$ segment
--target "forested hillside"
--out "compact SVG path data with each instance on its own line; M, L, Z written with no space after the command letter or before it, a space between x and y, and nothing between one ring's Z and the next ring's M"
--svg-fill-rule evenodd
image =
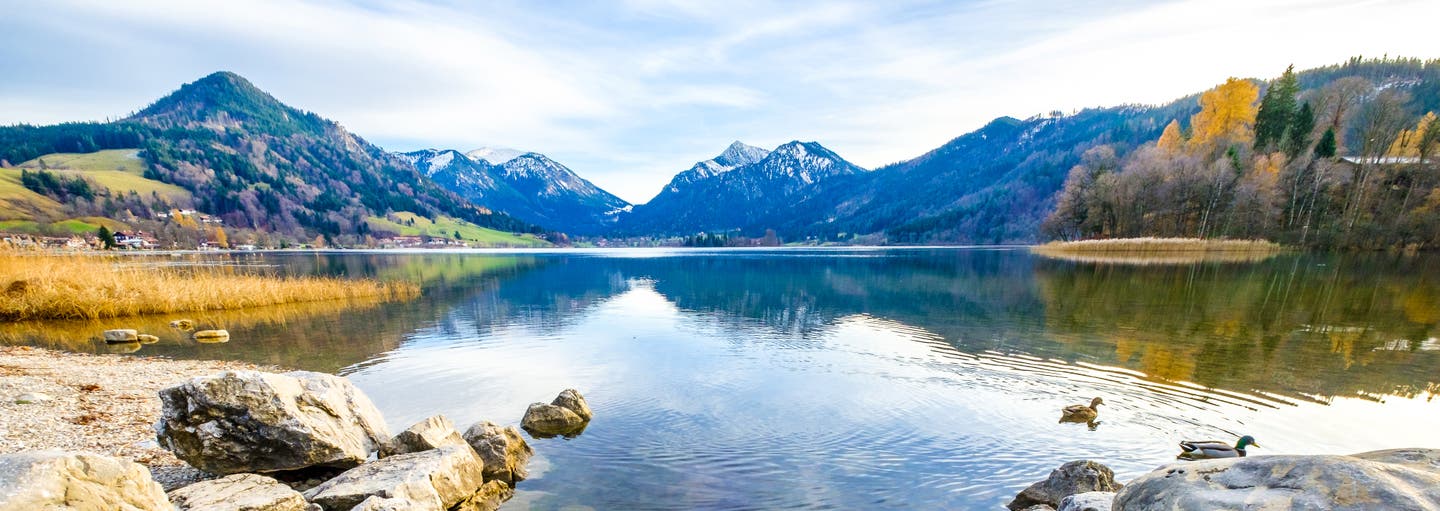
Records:
M391 213L410 212L427 218L452 217L483 227L515 232L539 232L539 228L474 205L419 174L413 166L350 133L336 123L283 104L234 73L218 72L186 85L130 117L110 123L75 123L38 127L24 125L0 128L0 160L12 165L51 153L86 153L106 149L138 148L145 167L143 178L180 186L192 194L182 203L160 196L97 197L91 205L80 204L87 214L110 217L126 215L153 221L158 213L178 207L191 207L221 219L227 229L246 230L282 239L307 241L316 237L348 243L361 243L380 219Z
M1343 65L1296 73L1290 70L1267 84L1233 78L1200 96L1196 114L1172 119L1159 137L1130 152L1107 144L1088 149L1080 163L1071 169L1054 211L1043 225L1046 236L1062 239L1146 236L1259 238L1314 247L1364 249L1397 247L1432 248L1440 244L1440 126L1435 114L1440 105L1440 62L1402 59L1354 60Z

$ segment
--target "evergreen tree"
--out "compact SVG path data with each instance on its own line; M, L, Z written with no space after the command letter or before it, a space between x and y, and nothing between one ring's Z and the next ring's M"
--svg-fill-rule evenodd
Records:
M1294 74L1292 65L1272 84L1263 97L1256 115L1254 148L1258 151L1266 151L1275 145L1283 143L1285 132L1289 128L1296 113L1296 96L1299 91L1298 81Z
M1315 157L1323 159L1328 158L1333 158L1337 151L1337 145L1335 133L1334 129L1327 129L1323 134L1316 146L1314 153Z
M106 227L102 225L97 231L97 236L103 244L104 249L109 250L114 248L118 245L112 232Z
M1281 146L1292 160L1305 149L1309 143L1309 137L1315 126L1315 119L1313 110L1309 102L1305 102L1295 116L1285 133L1285 138Z

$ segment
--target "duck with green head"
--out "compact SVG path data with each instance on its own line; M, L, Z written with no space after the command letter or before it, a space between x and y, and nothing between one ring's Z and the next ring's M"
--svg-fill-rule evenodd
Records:
M1247 455L1246 448L1250 446L1260 447L1252 436L1246 435L1241 437L1233 447L1226 443L1212 440L1202 441L1181 441L1179 446L1183 449L1176 459L1187 460L1195 460L1225 458L1245 457Z

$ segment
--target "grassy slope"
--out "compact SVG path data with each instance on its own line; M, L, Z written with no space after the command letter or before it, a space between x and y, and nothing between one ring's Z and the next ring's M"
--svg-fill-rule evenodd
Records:
M463 240L483 246L498 247L548 247L553 245L532 235L521 235L480 227L464 221L442 216L434 221L409 212L401 212L394 215L402 221L398 223L379 217L372 217L368 219L372 229L393 232L402 235L418 236L423 235L453 239L453 234L458 231ZM408 224L413 221L413 226Z
M80 174L116 193L124 193L132 191L145 197L154 192L171 200L190 197L190 193L181 187L149 179L143 177L144 163L138 156L138 149L118 149L116 150L104 150L92 153L53 153L22 163L17 167L28 169L40 169L39 161L43 159L49 169L56 172Z
M63 212L64 206L59 202L25 188L20 181L20 170L0 168L0 219L30 219L38 215L56 216Z

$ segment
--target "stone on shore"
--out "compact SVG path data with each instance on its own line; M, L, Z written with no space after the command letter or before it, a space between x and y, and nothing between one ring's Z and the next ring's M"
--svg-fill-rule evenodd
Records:
M403 498L388 498L376 496L370 496L348 511L433 511L439 508L435 508L430 505L421 503Z
M0 455L0 511L83 509L137 511L146 510L162 510L169 511L174 509L160 485L153 480L148 469L131 461L94 454L57 451L31 451Z
M1115 492L1123 486L1115 481L1113 471L1105 465L1092 461L1085 460L1066 463L1053 471L1045 480L1034 483L1018 494L1006 507L1013 511L1019 511L1040 503L1057 509L1065 497L1076 494L1090 492Z
M369 399L344 378L326 374L303 371L279 374L250 371L227 371L213 375L198 377L159 392L162 403L161 417L155 426L159 444L196 468L218 474L293 470L316 466L348 468L361 464L389 437L384 420Z
M1132 481L1115 498L1115 510L1164 509L1178 511L1228 509L1317 509L1351 511L1384 509L1403 510L1440 510L1440 449L1396 449L1345 456L1329 455L1274 455L1175 463L1164 466Z
M198 482L173 491L169 495L172 503L181 511L307 511L309 504L300 493L272 478L255 474L235 474L221 478Z
M576 389L566 389L559 394L550 404L568 409L573 412L585 421L590 421L593 416L592 412L586 401Z
M524 440L518 429L512 426L503 427L487 421L482 421L471 426L464 434L464 439L476 452L484 462L484 477L486 481L500 481L510 486L528 477L527 464L534 451Z
M477 491L451 509L451 511L496 511L506 501L513 497L514 491L511 485L496 480L487 482Z
M442 415L435 415L419 422L404 431L400 432L380 446L379 457L386 457L396 455L429 450L448 445L468 445L466 441L455 428L452 422Z
M104 331L102 335L105 342L138 342L138 331L134 329L113 329Z
M419 509L448 509L474 495L483 486L483 462L467 444L392 456L353 468L306 492L305 496L310 502L318 504L327 511L343 511L352 509L371 497L405 500L415 503ZM403 507L375 507L380 505L397 506L395 502L371 502L371 509L410 509Z
M539 403L533 403L528 408L522 420L522 427L533 434L541 437L564 435L573 435L584 428L586 421L570 409L551 404Z
M14 397L14 402L17 404L35 404L48 402L53 400L54 398L50 395L38 392L28 392Z
M1101 492L1097 491L1074 494L1063 498L1057 511L1111 511L1116 494L1113 492Z

